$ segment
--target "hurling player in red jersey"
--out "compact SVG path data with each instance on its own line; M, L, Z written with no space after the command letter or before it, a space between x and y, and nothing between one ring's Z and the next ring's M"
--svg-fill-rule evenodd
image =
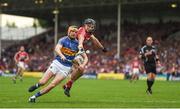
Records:
M15 54L14 59L15 62L17 66L17 70L16 74L13 78L13 82L16 83L16 80L19 76L21 81L22 81L23 71L24 71L26 67L25 66L29 59L29 56L27 52L25 52L25 50L24 46L21 46L19 51Z
M86 41L91 40L95 45L96 46L101 49L102 49L103 52L106 52L107 51L105 47L104 49L104 47L100 42L94 35L93 33L95 30L96 24L95 20L88 18L89 19L85 19L84 24L84 26L80 27L78 31L77 36L79 42L79 46L77 47L81 50L84 49L83 46L84 41Z
M141 69L140 63L138 59L138 57L134 57L134 58L131 64L132 72L132 73L130 81L131 83L134 79L136 81L138 78L140 71L140 67Z
M77 33L77 38L79 42L78 49L79 47L79 52L84 52L84 46L83 48L84 41L88 41L91 40L95 46L96 46L102 50L103 52L107 52L107 50L94 35L95 34L93 34L95 30L96 24L95 20L91 19L92 18L87 18L86 20L85 18L84 25L81 27L80 27ZM63 85L65 96L66 94L69 98L70 96L70 90L72 86L73 82L74 82L82 76L84 71L85 65L80 64L80 66L79 67L74 69L72 72L70 80L64 85Z

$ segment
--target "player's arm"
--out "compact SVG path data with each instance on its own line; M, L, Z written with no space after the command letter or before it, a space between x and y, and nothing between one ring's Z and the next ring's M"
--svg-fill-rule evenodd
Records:
M160 64L159 56L157 54L156 57L155 56L157 64Z
M81 34L78 36L78 40L79 44L78 46L79 50L83 49L83 43L85 38L84 38L83 34Z
M156 63L159 64L160 64L159 55L158 57L158 52L157 48L154 47L154 51Z
M18 54L17 52L14 57L14 58L15 63L19 63L18 62L17 58Z
M65 56L63 55L61 51L62 45L61 44L57 44L55 48L55 50L56 54L60 56L62 60L66 60Z
M84 60L82 64L80 64L78 69L83 72L84 70L85 65L88 63L88 58L86 54L87 53L84 53L80 55L82 56Z
M25 60L26 62L29 61L29 56L26 52L26 59Z
M142 68L140 63L138 67L141 72L142 70Z
M131 62L130 67L130 72L133 72L133 64Z
M103 52L107 52L107 50L100 42L94 35L91 35L91 38L90 38L95 45L99 47L98 48L102 49Z
M147 56L153 54L150 52L146 52L148 53L141 53L139 54L139 58L142 59L146 58Z
M147 56L152 54L152 51L146 52L145 54L144 50L145 52L144 48L145 47L141 48L139 55L139 58L142 59L146 58Z
M81 64L84 68L85 66L88 62L88 58L86 54L87 53L83 53L82 56L84 60L82 64Z
M143 49L141 48L140 52L139 53L139 57L140 59L144 59L145 57Z

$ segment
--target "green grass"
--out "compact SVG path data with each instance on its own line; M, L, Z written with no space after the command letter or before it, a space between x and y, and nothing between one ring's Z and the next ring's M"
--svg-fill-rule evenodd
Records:
M33 108L42 107L46 108L55 107L85 107L83 108L92 107L97 107L95 108L102 107L110 107L114 108L119 107L180 107L180 82L172 82L156 81L152 91L154 91L152 96L148 96L145 92L146 86L146 81L137 81L137 83L129 83L129 81L123 80L91 80L81 79L75 83L71 93L71 97L69 98L64 95L61 86L62 84L57 86L54 90L47 94L38 98L36 103L28 103L28 98L36 92L30 93L27 91L28 87L38 81L38 78L24 78L23 84L19 81L15 84L13 84L10 78L0 77L0 107L35 107Z

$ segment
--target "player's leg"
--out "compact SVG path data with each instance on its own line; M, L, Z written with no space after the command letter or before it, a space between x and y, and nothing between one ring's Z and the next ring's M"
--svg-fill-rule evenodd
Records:
M77 80L83 75L84 71L78 68L74 73L73 75L72 73L71 79L73 82Z
M152 87L154 83L155 79L155 75L156 76L153 72L149 72L151 73L148 73L147 80L147 87L148 85L147 92L150 94L152 94Z
M39 82L32 86L27 90L30 92L32 92L41 86L42 86L48 82L48 79L49 81L51 77L52 78L54 74L51 70L48 69L43 76L39 81Z
M133 82L134 78L135 80L135 75L133 71L131 78L130 77L130 82Z
M83 75L83 71L77 68L78 69L74 68L72 71L70 80L64 85L63 85L65 96L66 94L69 98L70 96L70 90L74 82L78 79Z
M60 83L61 81L65 79L65 76L58 74L56 74L56 75L52 82L46 87L40 91L42 95L43 94L44 94L48 92Z
M139 71L138 69L135 73L135 78L134 76L135 83L138 79L139 77Z
M134 81L136 72L134 68L131 73L129 74L131 74L130 81L131 82L133 82Z
M74 82L80 78L83 74L84 73L84 69L80 68L79 65L83 63L83 61L82 57L78 56L77 56L73 65L73 67L70 80L64 85L63 85L65 96L66 94L69 98L70 96L70 90Z
M75 69L72 73L70 80L64 85L63 86L65 95L69 97L70 97L70 90L74 82L78 79L83 75L83 71L78 69L76 71Z
M146 92L149 94L152 94L152 89L151 88L154 82L154 77L155 79L154 74L156 74L156 67L152 64L145 64L145 68L147 76L147 88Z
M31 102L35 102L35 100L36 98L41 96L47 93L55 87L63 80L65 79L65 76L60 74L56 74L56 75L52 82L47 86L38 92L34 95L29 98L30 103Z
M21 64L21 71L18 73L20 73L19 76L21 83L23 80L23 74L26 69L26 65L23 61Z
M22 83L23 80L23 73L25 70L25 68L21 68L20 72L19 73L19 78Z
M15 75L12 79L14 84L15 82L16 84L16 79L17 79L21 71L21 69L18 65L17 71Z
M70 80L68 81L66 85L67 85L67 87L71 88L71 87L73 83L74 82L78 79L83 75L83 71L78 69L74 69L76 70L72 70L74 71L72 72Z
M138 74L139 73L135 74L135 81L139 80L138 79Z

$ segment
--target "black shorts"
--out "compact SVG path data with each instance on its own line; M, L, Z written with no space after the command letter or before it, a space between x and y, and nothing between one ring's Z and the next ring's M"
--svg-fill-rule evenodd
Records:
M156 64L154 63L145 63L144 67L145 65L145 68L146 74L151 73L157 74L156 73Z

